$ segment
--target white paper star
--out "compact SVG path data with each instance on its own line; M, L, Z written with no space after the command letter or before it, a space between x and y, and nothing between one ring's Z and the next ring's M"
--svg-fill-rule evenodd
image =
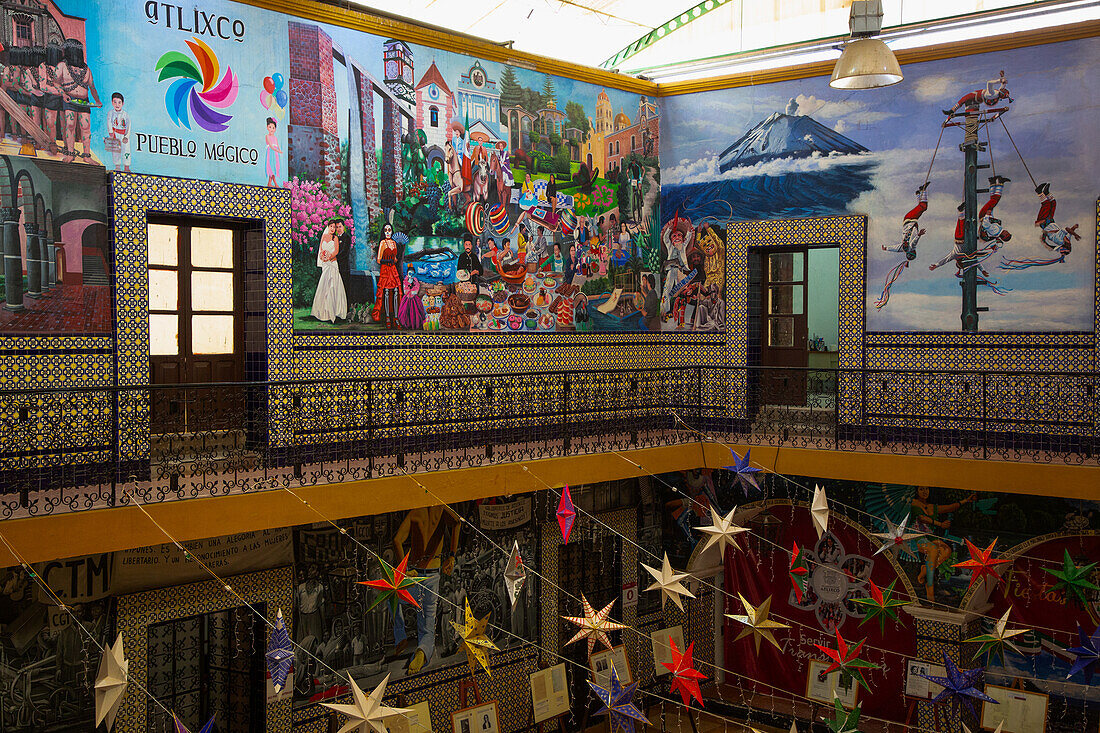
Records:
M795 722L793 721L792 720L791 728L789 733L799 733Z
M112 729L128 684L128 661L124 655L122 635L119 633L113 646L107 647L102 655L94 687L96 715L96 727L105 722L107 730Z
M812 518L819 538L828 531L829 511L825 489L816 484L811 509Z
M411 709L392 708L381 705L390 676L388 673L383 680L368 696L364 694L349 674L349 678L354 704L338 704L322 703L322 706L343 714L347 717L347 721L337 733L350 733L354 730L358 733L388 733L383 719L390 716L411 713Z
M875 555L893 550L896 558L898 551L918 560L909 543L910 540L926 535L921 532L906 532L910 517L909 513L898 525L894 525L888 518L883 518L887 526L887 531L882 533L874 533L873 536L883 539L883 544L876 550Z
M684 608L680 596L686 596L690 598L696 597L682 585L682 581L690 577L689 573L676 573L671 565L666 552L664 556L662 569L658 570L642 563L642 566L656 581L645 590L649 591L658 590L662 593L662 610L667 600L671 599L683 612Z
M525 586L527 573L518 545L518 541L514 541L514 545L510 555L504 576L507 589L513 610L516 608L518 599Z
M992 733L1002 733L1003 721L997 724L997 728ZM972 733L968 727L963 723L962 726L964 733Z
M724 559L726 546L730 546L739 549L736 539L737 535L750 531L734 523L733 518L736 508L735 506L725 517L721 517L711 505L710 510L712 517L712 526L699 527L695 530L709 535L703 548L704 552L716 544L719 546L720 555Z

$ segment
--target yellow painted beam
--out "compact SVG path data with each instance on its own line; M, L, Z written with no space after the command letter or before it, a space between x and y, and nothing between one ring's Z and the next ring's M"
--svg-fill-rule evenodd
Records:
M535 70L634 93L656 96L658 87L656 83L634 77L512 49L498 43L397 17L371 12L364 8L343 7L320 3L313 0L235 0L237 2L316 22L325 23L452 52Z
M170 541L137 506L122 507L10 520L0 523L0 532L29 563L161 544ZM417 474L415 478L443 502L448 503L535 491L568 483L591 483L636 477L645 474L621 456L606 453L540 460L522 464L509 464ZM269 490L236 495L146 504L144 509L177 540L186 541L317 522L322 519L287 491ZM407 510L437 502L405 475L293 489L323 516L333 520ZM622 453L656 473L694 468L701 463L701 453L697 444L643 449ZM0 568L18 563L5 549L0 549Z

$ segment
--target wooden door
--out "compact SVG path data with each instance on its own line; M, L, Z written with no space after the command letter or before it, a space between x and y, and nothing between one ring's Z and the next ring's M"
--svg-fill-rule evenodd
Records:
M802 405L806 403L806 368L808 364L807 323L806 310L807 250L802 249L766 250L761 295L761 353L763 404Z
M236 229L214 223L165 220L151 220L148 226L150 369L152 431L156 433L224 429L230 428L235 407L240 418L241 393L239 388L197 389L155 389L156 385L198 384L240 382L243 378L244 357L242 280L240 268L240 233Z

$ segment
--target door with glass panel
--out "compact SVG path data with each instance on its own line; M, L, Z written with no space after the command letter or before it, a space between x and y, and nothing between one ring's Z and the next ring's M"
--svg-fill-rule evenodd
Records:
M806 405L806 396L808 355L806 307L807 251L803 248L778 251L766 250L764 265L761 310L761 338L762 394L761 399L764 404L791 405Z
M151 428L153 432L189 432L232 428L234 408L241 408L240 388L202 388L178 389L168 385L242 382L243 376L243 305L240 260L240 231L217 222L149 218L148 231L149 328L150 384L165 387L152 390Z

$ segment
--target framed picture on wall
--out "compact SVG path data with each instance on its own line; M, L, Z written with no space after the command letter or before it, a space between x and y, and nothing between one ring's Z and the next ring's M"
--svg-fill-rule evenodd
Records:
M859 686L856 680L850 676L846 680L839 670L828 674L824 673L829 665L825 661L811 660L809 664L806 698L832 705L834 698L838 698L846 709L853 709L857 701Z
M498 712L498 706L497 701L491 701L480 705L460 710L452 713L452 725L453 733L499 733Z
M593 653L590 658L589 664L592 675L593 682L602 687L607 688L610 683L610 674L611 666L614 665L619 681L625 685L633 682L631 668L626 653L624 645L618 645L611 649Z
M565 665L561 664L530 674L534 720L536 724L568 712L570 707Z
M432 729L429 702L424 701L408 706L410 713L389 716L383 719L383 723L389 733L430 733Z
M663 663L672 663L672 652L670 643L670 637L682 653L686 650L682 626L678 626L658 630L651 633L651 637L655 674L659 676L670 674L670 670Z

